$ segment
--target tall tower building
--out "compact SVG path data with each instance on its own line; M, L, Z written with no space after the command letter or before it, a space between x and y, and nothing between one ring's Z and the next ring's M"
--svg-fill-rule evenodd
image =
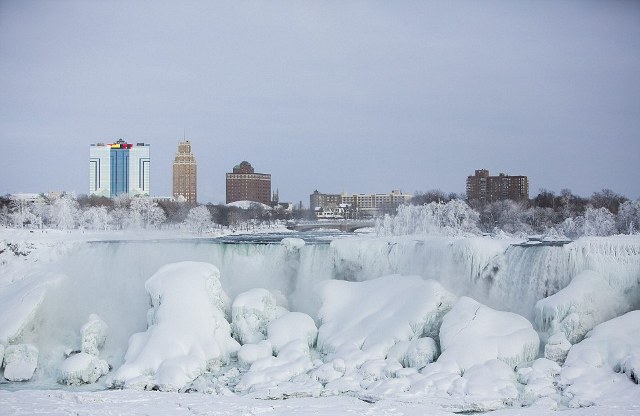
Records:
M226 203L230 203L238 201L252 201L261 203L266 205L270 205L271 189L271 174L255 173L254 169L249 162L244 161L234 167L232 173L226 173Z
M91 144L89 166L89 194L111 198L121 195L136 196L150 196L150 145L144 143L130 144L121 139L115 143L109 144L100 143Z
M196 205L197 199L197 166L196 161L191 149L191 142L187 140L179 143L177 152L173 164L173 196L177 198L181 196L185 198L188 203Z

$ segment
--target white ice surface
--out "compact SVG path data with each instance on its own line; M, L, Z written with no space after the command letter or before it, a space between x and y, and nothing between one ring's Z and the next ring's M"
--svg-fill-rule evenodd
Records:
M73 385L89 384L94 383L101 377L109 372L109 366L107 362L89 353L84 352L80 352L69 357L63 362L59 369L58 382L62 384Z
M10 381L26 381L31 379L37 367L39 351L35 346L28 344L18 344L16 345L10 345L6 347L4 357L4 378Z

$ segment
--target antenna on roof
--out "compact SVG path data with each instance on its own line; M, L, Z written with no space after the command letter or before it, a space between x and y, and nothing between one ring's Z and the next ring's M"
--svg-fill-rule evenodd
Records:
M186 128L183 128L183 141L186 141Z

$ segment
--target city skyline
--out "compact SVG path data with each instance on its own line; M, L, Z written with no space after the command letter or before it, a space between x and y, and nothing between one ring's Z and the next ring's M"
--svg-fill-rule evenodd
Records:
M565 187L584 197L607 187L632 199L640 198L640 136L640 82L640 4L632 2L505 3L501 2L364 2L182 3L107 3L64 1L53 3L29 0L0 2L0 145L0 193L63 191L87 194L87 144L123 140L151 143L151 194L164 197L172 194L171 168L176 145L185 135L191 142L199 163L198 201L217 203L225 201L225 172L242 159L269 173L282 201L307 201L314 189L329 193L352 192L372 193L398 189L408 193L437 189L464 195L466 178L475 168L528 175L531 198L542 188L558 193Z

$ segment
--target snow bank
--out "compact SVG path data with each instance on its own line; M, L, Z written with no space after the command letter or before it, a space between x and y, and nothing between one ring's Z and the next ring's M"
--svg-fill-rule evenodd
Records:
M4 371L4 377L10 381L27 381L31 379L37 367L39 350L35 346L28 344L20 344L16 345L11 345L7 346L4 355L5 368Z
M522 392L522 397L524 404L530 405L542 398L552 398L556 403L560 400L559 393L557 386L557 379L561 370L560 366L554 361L544 358L539 358L533 362L530 367L526 367L518 368L517 373L519 382L524 385Z
M486 362L493 359L499 359L513 368L523 362L532 361L538 355L539 337L528 320L514 313L498 311L483 305L469 297L462 297L444 317L440 329L440 342L442 353L438 359L439 363L448 362L453 363L463 372L472 367Z
M262 358L271 357L273 353L273 346L269 340L264 340L254 344L245 344L239 349L237 354L238 362L242 368L248 369L257 360Z
M125 362L106 382L108 387L156 388L163 390L178 390L207 370L228 362L231 354L236 352L240 346L231 338L230 327L225 318L225 310L229 301L220 285L218 268L210 264L197 262L181 262L164 265L146 282L145 287L151 298L152 308L149 312L149 327L146 332L134 334L129 341L129 347L125 357Z
M231 327L234 338L242 344L250 343L256 343L266 338L267 330L267 324L283 313L283 309L277 306L277 301L275 296L267 290L262 288L256 288L240 294L239 294L233 302L231 310L232 320Z
M606 402L616 397L640 397L640 335L640 311L633 311L596 326L585 339L571 348L566 359L560 374L562 384L564 388L563 393L570 407L583 407Z
M345 348L353 348L365 350L380 350L384 356L395 343L426 336L437 337L442 317L450 308L456 298L437 282L414 276L391 275L363 282L327 281L319 285L320 304L319 319L321 323L318 334L318 349L326 354Z
M594 271L584 271L573 278L569 285L555 294L537 302L535 306L535 319L536 325L540 331L554 333L561 330L572 344L581 340L587 332L598 324L617 316L629 310L630 306L618 292L611 287L604 278Z
M77 385L94 383L101 377L109 372L109 366L107 362L91 354L85 352L81 352L71 356L64 361L59 368L58 379L58 383L69 385Z

